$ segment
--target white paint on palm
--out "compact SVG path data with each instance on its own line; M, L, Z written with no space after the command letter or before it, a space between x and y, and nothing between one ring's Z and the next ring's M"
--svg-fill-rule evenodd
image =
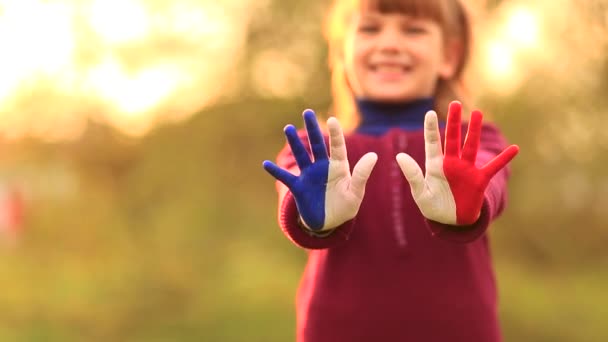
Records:
M329 130L330 150L330 154L327 184L325 198L325 220L321 231L325 231L333 229L346 222L354 218L357 214L365 192L365 187L372 170L376 163L378 158L376 154L372 152L366 154L356 163L351 176L347 155L347 151L344 137L342 129L337 119L331 116L327 121L327 126Z
M429 111L425 117L424 133L426 161L426 175L423 175L421 168L411 156L405 153L400 153L395 157L398 163L411 188L412 195L421 212L427 219L446 224L456 224L457 220L456 203L448 182L443 171L443 154L442 150L437 116L434 111Z

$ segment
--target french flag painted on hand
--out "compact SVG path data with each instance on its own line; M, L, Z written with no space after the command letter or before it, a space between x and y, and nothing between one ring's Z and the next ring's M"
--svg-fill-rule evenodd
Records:
M288 142L300 171L300 175L295 175L269 161L264 161L263 166L266 171L289 188L295 200L301 220L308 229L315 231L328 231L355 217L359 209L365 190L365 185L377 160L377 154L369 153L363 156L355 166L351 176L343 132L337 119L332 117L327 120L327 124L329 131L330 153L328 154L323 135L319 127L315 114L312 110L305 110L303 116L313 160L305 146L298 136L296 128L292 125L286 126L284 130Z
M413 197L422 213L427 219L446 224L455 225L472 225L479 217L484 198L484 192L493 176L508 164L517 154L520 148L516 145L511 145L481 168L476 167L475 162L480 143L482 116L481 111L473 111L471 117L464 143L461 150L461 116L462 106L459 102L455 101L449 105L445 138L445 155L442 150L436 112L430 111L425 117L424 131L426 162L426 175L423 175L420 167L412 157L404 153L399 153L396 157L398 163L410 186Z

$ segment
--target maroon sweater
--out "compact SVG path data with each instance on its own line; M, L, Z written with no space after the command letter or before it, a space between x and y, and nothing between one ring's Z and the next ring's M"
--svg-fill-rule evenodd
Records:
M504 169L494 177L487 188L480 218L474 225L466 227L449 226L425 220L411 196L410 188L395 159L398 152L409 153L423 168L425 160L423 130L411 131L393 128L382 135L376 136L354 133L345 137L351 169L366 152L375 151L379 158L367 184L365 196L356 218L337 228L331 235L322 238L313 236L298 224L298 212L292 195L284 185L277 181L279 196L279 224L289 239L308 251L308 260L297 295L297 342L409 341L420 342L495 342L501 340L497 317L496 288L486 231L491 221L501 213L505 205L508 170ZM477 165L484 164L507 147L506 143L495 125L483 125ZM288 145L279 154L277 161L279 166L297 172L297 166ZM463 123L463 138L467 128Z

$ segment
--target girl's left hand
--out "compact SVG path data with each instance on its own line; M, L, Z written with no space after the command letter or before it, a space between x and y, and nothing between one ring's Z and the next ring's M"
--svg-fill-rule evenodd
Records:
M422 213L427 219L446 224L455 225L469 225L475 223L479 217L484 198L484 192L493 176L515 157L519 150L518 146L511 145L481 168L476 167L475 162L480 143L482 113L478 111L473 111L471 116L465 141L461 152L461 104L455 101L450 103L447 120L445 140L445 156L442 150L436 112L431 111L426 114L424 128L426 163L426 173L424 177L420 167L412 157L404 153L399 153L396 157L398 163L410 186L413 197Z

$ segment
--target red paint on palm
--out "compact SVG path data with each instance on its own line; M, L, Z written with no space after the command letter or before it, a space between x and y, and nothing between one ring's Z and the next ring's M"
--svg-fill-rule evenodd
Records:
M457 224L462 225L472 224L478 219L484 199L484 192L493 176L511 161L519 151L519 146L511 145L481 168L476 167L475 162L480 142L482 115L480 111L472 111L465 140L461 151L461 113L462 107L459 102L455 101L449 104L445 138L445 150L443 166L443 170L456 204L456 214Z

